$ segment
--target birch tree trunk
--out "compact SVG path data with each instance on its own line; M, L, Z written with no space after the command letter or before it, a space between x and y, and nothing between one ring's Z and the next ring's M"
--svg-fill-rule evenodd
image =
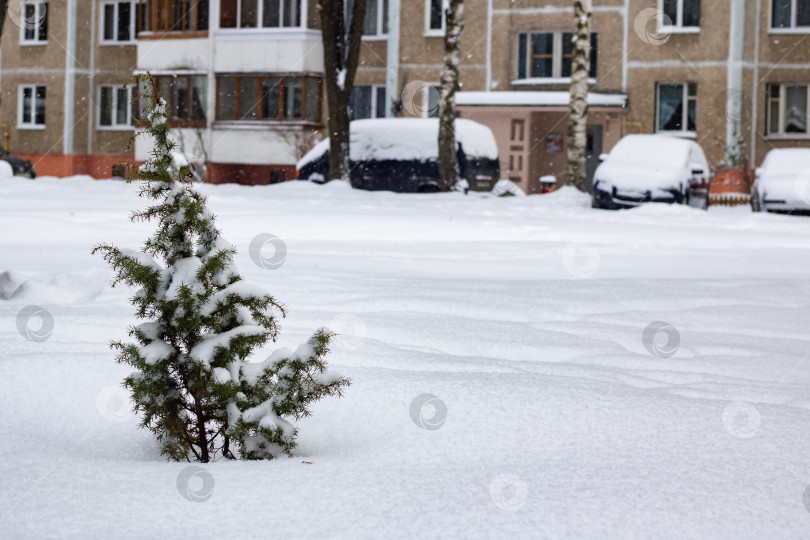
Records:
M442 191L447 191L453 188L459 179L460 175L455 136L455 119L456 115L455 96L459 83L459 66L461 58L460 45L460 39L463 28L463 0L445 0L445 9L446 25L444 45L444 65L441 77L441 88L438 143L439 171L439 186Z
M587 105L588 83L588 78L590 67L590 20L592 9L592 0L574 0L575 29L572 56L572 66L566 148L566 173L565 184L574 186L581 191L586 191L586 161L588 104Z
M324 53L324 76L328 113L327 125L330 139L330 159L329 179L340 179L349 180L350 164L349 131L350 127L349 100L359 61L363 23L367 3L363 0L348 3L351 7L350 18L347 28L347 0L320 0L317 9L319 13Z

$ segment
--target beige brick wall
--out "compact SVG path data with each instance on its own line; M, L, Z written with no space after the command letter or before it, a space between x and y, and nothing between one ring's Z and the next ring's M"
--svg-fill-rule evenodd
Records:
M29 130L12 128L10 142L11 151L31 153L62 153L63 149L66 50L67 42L67 8L65 2L49 2L49 14L48 41L46 45L21 45L19 28L13 13L9 15L0 46L3 50L2 63L3 74L0 89L0 121L16 127L18 111L18 89L20 84L43 84L47 87L46 104L46 125L44 130ZM120 85L130 78L136 63L136 47L132 45L101 45L99 38L101 30L101 0L77 1L77 34L75 64L74 122L72 128L74 154L119 154L130 153L127 147L131 132L100 131L96 129L98 109L98 87L102 84ZM92 137L88 137L88 131L92 131Z
M656 82L696 82L698 86L697 138L714 164L723 158L727 115L725 103L729 28L727 2L702 1L701 26L697 34L673 34L660 46L647 43L635 33L636 18L646 9L657 9L659 0L630 0L626 22L623 14L624 0L599 0L593 18L593 30L599 34L598 77L593 92L621 92L625 72L629 102L626 121L640 124L645 132L654 132ZM3 50L0 121L15 125L17 118L17 97L19 84L45 83L48 89L46 130L37 131L11 130L12 149L23 147L29 152L61 152L63 130L66 2L50 2L49 42L42 46L20 46L20 29L12 19L7 22L0 46ZM798 138L786 140L765 137L765 87L770 82L810 82L810 48L806 44L807 34L774 33L769 27L771 0L749 0L746 4L745 61L742 114L747 145L756 145L751 164L759 163L769 148L788 146L810 146L810 140ZM97 129L98 87L103 84L122 84L131 74L136 62L136 47L131 45L100 45L101 0L78 0L78 30L74 148L75 154L128 152L129 131L101 131ZM571 0L492 0L491 90L567 90L567 85L516 85L517 36L520 32L543 31L568 31L573 26ZM427 33L426 0L402 0L399 87L415 81L438 83L442 67L443 38ZM487 71L487 1L479 0L466 2L460 73L463 91L485 90ZM356 84L385 85L387 40L366 39L363 44ZM318 29L317 1L309 1L308 27ZM759 72L754 74L757 7L759 7ZM625 23L628 29L626 58L623 49ZM631 126L624 126L622 132L635 130Z

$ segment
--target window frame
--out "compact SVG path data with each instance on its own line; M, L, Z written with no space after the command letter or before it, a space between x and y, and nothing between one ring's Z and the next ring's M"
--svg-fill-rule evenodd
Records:
M47 123L47 85L35 83L33 84L22 84L18 85L18 100L17 129L30 130L45 130ZM42 87L45 91L43 108L44 110L42 123L36 123L37 89ZM31 121L26 123L23 121L24 115L24 108L25 106L23 96L25 89L31 89L32 93L32 99L31 104L32 108L30 113Z
M441 27L437 29L431 27L431 19L432 3L435 1L443 5L443 0L425 0L425 14L424 35L426 36L433 37L444 36L446 31L446 17L443 7L441 11Z
M791 4L791 17L790 26L786 27L774 27L773 10L775 0L770 0L768 14L769 21L768 28L768 32L774 34L805 34L810 33L810 24L801 26L797 26L798 2L800 0L790 0Z
M126 84L128 108L127 106L128 123L120 124L116 121L116 114L118 102L118 94L116 90L122 89L121 84L99 84L97 94L98 106L96 109L96 129L100 131L131 131L135 129L135 125L137 118L137 113L135 103L135 98L137 94L137 90L135 86ZM111 125L102 125L101 120L102 116L101 111L102 101L101 96L104 88L109 88L113 90L113 100L111 104L111 117L113 120Z
M112 0L102 2L99 15L100 19L99 30L100 28L99 41L99 45L132 45L137 43L137 38L139 31L139 23L137 15L138 11L138 6L141 2L137 0ZM119 7L121 3L126 3L130 4L130 36L128 40L124 41L117 39L117 26L119 19ZM112 39L105 39L105 8L109 5L114 5L114 19L116 26L115 30L116 38Z
M515 59L515 79L512 84L565 84L570 82L571 77L562 75L563 60L565 56L563 43L565 34L573 34L568 30L538 30L518 32L515 37L516 41L515 48L517 52ZM533 36L541 34L552 35L552 75L548 77L534 76L533 71ZM595 84L598 77L598 46L599 32L591 32L591 68L589 69L588 80L589 84ZM520 77L520 65L521 61L520 46L521 36L526 36L525 66L526 72L526 77ZM597 51L595 62L593 55L594 47Z
M278 124L290 125L299 124L322 125L323 89L323 80L321 75L308 73L295 74L283 73L236 73L224 72L215 74L215 101L213 115L213 122L246 125ZM278 113L275 118L265 118L261 116L262 82L263 78L278 79L278 101L277 105ZM241 79L255 79L256 86L255 118L240 118ZM298 79L301 83L301 116L297 118L287 118L286 109L286 79ZM223 78L230 78L235 79L234 92L234 118L220 118L220 85ZM317 118L313 119L307 118L308 105L307 100L307 91L310 79L316 82L318 90Z
M155 81L155 85L159 88L161 79L171 79L169 84L170 92L170 96L161 96L167 101L167 118L169 126L173 128L202 128L206 127L211 113L208 109L208 79L207 74L198 72L188 73L179 72L175 73L152 74ZM205 94L202 104L205 118L196 120L191 118L193 99L191 100L192 78L201 78L205 80L204 86ZM175 85L178 79L185 80L186 88L189 92L189 97L186 107L187 118L180 118L175 116Z
M359 84L352 87L353 92L355 88L368 87L371 89L371 96L370 109L372 115L367 118L372 119L384 118L387 116L378 116L377 113L380 105L379 100L379 91L382 89L385 94L387 89L386 85L374 84ZM353 110L350 110L350 120L362 119L360 118L352 118ZM383 112L385 112L385 106L387 102L387 95L383 104ZM351 96L350 98L350 106L351 104Z
M698 94L699 86L696 81L657 81L655 84L655 133L659 133L673 135L677 135L683 137L696 137L698 126L698 120L697 116L698 110ZM682 98L683 108L680 130L670 130L660 129L660 107L661 103L660 94L660 89L662 85L682 85ZM689 101L695 101L695 130L688 130L688 121ZM689 85L695 84L695 96L689 96Z
M27 23L21 20L20 29L20 44L26 46L34 46L47 45L49 40L50 31L48 18L49 4L48 0L26 0L20 6L20 16L24 19L23 13L27 6L31 5L35 6L35 19L40 20L41 16L41 11L44 5L45 16L41 19L45 25L45 39L39 39L39 32L40 24L34 27L34 38L30 39L26 39L26 31L29 30Z
M810 82L785 82L781 83L767 83L766 88L765 127L765 136L769 139L810 139ZM805 87L807 94L806 129L805 133L785 131L785 116L787 101L785 87ZM778 123L778 132L770 132L770 125L771 117L770 106L773 101L778 101L779 112ZM772 98L770 92L773 87L779 88L779 98Z
M136 30L139 39L148 38L155 39L165 34L176 35L182 35L190 37L206 37L211 28L212 21L210 19L212 0L151 0L149 4L138 1L135 2L144 6L143 15L138 23ZM189 2L189 8L187 12L189 23L189 29L175 29L177 22L171 14L174 2ZM199 29L199 4L207 2L207 28ZM161 5L169 16L163 18L159 17ZM169 28L169 22L174 22L173 26Z
M664 34L683 33L681 34L699 33L701 28L700 22L697 26L683 26L683 20L684 0L676 0L677 4L677 12L676 19L669 25L664 24L664 0L658 0L658 9L659 13L658 22L658 32ZM703 4L701 3L699 7L698 17L702 20L702 10Z
M387 23L385 20L385 14L388 10L389 6L389 0L367 0L369 1L377 3L377 26L376 24L377 32L374 34L363 34L362 39L367 41L382 40L388 40L388 31L383 31ZM365 12L368 13L368 6Z
M222 1L219 2L219 12L216 22L217 26L217 30L246 32L255 31L281 31L302 30L306 29L307 0L295 0L298 5L298 25L294 26L283 26L284 16L284 0L278 1L281 7L279 19L282 23L280 26L263 26L264 12L264 0L255 0L258 7L256 17L257 26L253 27L241 27L241 16L242 4L247 0L233 0L237 3L236 10L236 26L230 27L225 27L221 25Z
M421 118L439 118L441 109L441 88L442 90L441 82L431 82L425 84L424 88L432 88L436 89L439 95L437 102L435 115L430 113L430 90L422 90L422 110L425 114Z

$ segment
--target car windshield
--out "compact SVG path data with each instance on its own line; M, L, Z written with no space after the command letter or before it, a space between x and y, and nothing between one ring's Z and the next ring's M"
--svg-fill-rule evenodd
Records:
M609 160L619 163L628 163L647 164L659 166L679 166L685 162L688 151L688 146L685 141L663 136L629 136L619 141L610 153Z

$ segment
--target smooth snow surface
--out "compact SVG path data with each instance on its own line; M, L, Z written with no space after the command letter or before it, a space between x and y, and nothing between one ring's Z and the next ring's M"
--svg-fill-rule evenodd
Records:
M138 250L153 225L128 221L129 212L145 205L133 185L82 178L12 179L0 180L0 284L9 297L0 301L0 422L4 438L0 450L0 538L80 538L557 538L798 539L810 536L810 491L810 365L810 218L751 213L747 208L712 208L708 213L681 206L649 205L621 212L591 210L589 198L568 188L550 195L500 198L485 194L402 195L353 190L340 181L321 186L301 181L266 187L202 186L224 236L238 247L237 263L246 280L267 289L290 310L275 348L297 346L323 325L340 334L328 356L331 367L354 381L342 398L319 401L311 417L297 422L300 446L294 458L265 462L167 463L150 434L138 429L119 384L130 370L114 363L108 341L126 338L127 327L139 323L128 300L134 291L107 287L113 273L89 250L100 241ZM265 270L251 260L248 247L255 235L276 234L286 244L286 259L279 269Z

